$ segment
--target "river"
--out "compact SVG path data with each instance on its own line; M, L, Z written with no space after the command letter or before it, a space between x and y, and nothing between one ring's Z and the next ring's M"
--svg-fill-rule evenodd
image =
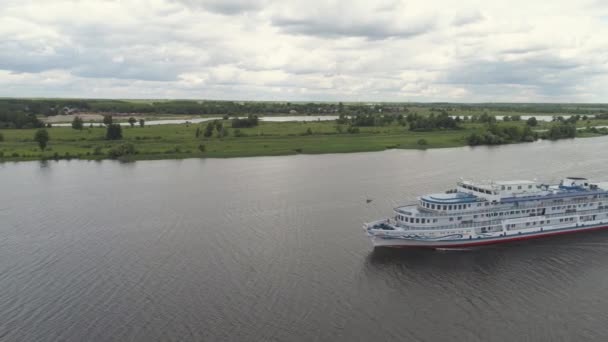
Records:
M587 233L464 251L373 250L360 225L364 222L391 214L391 208L423 194L448 189L461 177L477 179L534 179L553 182L564 176L582 176L608 181L608 137L487 147L467 147L421 151L403 150L363 153L220 159L141 161L133 163L82 161L0 163L0 341L405 341L604 340L608 333L608 232Z
M313 121L327 121L336 120L339 116L331 115L323 115L321 116L267 116L258 118L260 121L273 122L279 122L302 121L306 122ZM145 121L145 125L155 125L178 124L192 123L193 124L216 120L222 120L222 117L196 117L198 118L178 119L162 119ZM53 123L52 125L56 127L71 127L72 123ZM120 122L119 124L123 126L128 126L131 124L127 122ZM98 122L93 125L103 125ZM91 123L85 123L85 126L89 124ZM134 124L138 126L138 123Z

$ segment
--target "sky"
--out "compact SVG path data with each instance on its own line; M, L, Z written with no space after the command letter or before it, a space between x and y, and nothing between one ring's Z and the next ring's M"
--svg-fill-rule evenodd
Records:
M508 1L446 0L379 1L285 0L132 0L62 1L0 0L0 97L148 98L293 101L500 102L608 102L608 1L590 0L512 0Z

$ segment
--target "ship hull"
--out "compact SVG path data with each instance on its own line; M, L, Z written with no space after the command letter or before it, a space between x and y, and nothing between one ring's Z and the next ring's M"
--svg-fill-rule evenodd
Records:
M553 236L570 234L608 229L608 225L604 224L593 226L564 228L551 231L546 231L508 235L504 236L490 237L484 237L468 239L446 240L421 240L411 239L385 238L376 236L372 237L372 242L375 248L381 247L392 248L423 248L438 249L461 248L475 247L492 245L504 243L514 242Z

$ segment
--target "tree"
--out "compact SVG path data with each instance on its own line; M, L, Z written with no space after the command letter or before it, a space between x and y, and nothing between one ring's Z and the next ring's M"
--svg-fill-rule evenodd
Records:
M133 128L135 123L138 121L133 117L130 117L128 120L128 121L131 126L131 128Z
M201 133L200 127L197 127L195 134L195 137L198 138L199 138L199 137Z
M111 125L113 121L113 120L111 115L104 115L103 118L103 123L107 126Z
M223 129L223 125L222 121L218 120L214 120L215 124L215 127L218 133L219 134Z
M83 121L79 116L75 116L72 122L72 128L78 130L82 130L83 128Z
M530 117L526 122L527 125L532 127L537 126L538 122L536 118L534 117Z
M203 135L208 138L211 137L215 128L215 124L213 122L209 122L206 127Z
M109 124L107 127L106 135L106 139L109 140L118 140L122 139L122 130L120 125L118 124Z
M41 150L44 151L50 138L47 130L45 129L38 129L35 134L34 139L38 144Z
M145 120L144 119L140 119L139 122L140 127L141 127L143 128L145 124Z

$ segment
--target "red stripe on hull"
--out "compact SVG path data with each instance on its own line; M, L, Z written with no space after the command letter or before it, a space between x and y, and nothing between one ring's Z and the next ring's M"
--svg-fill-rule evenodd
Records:
M535 239L545 237L575 233L585 232L608 229L608 225L606 226L595 227L583 229L578 229L566 231L550 232L540 234L517 236L506 238L502 238L489 241L479 241L471 240L471 242L458 244L438 245L396 245L392 246L388 245L384 246L377 246L377 247L400 248L429 248L433 249L438 248L457 248L470 247L483 246L504 243Z

